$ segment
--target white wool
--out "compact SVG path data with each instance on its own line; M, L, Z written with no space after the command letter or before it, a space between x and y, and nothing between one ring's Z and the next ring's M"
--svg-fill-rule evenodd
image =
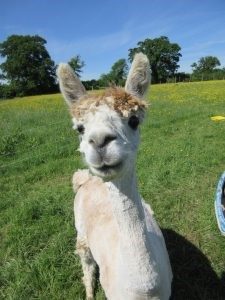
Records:
M77 231L77 252L80 257L84 276L83 281L85 285L87 299L93 299L95 279L96 263L99 267L100 281L108 300L142 300L146 299L163 300L168 300L171 293L172 272L163 236L155 220L150 206L144 203L138 190L135 169L136 155L139 143L139 129L130 127L128 123L128 116L122 115L108 105L102 103L94 108L90 107L82 120L73 117L74 129L77 125L82 123L84 129L80 137L80 149L92 174L87 170L78 170L73 177L73 189L77 192L74 203L75 223ZM130 70L125 88L127 92L136 97L143 97L147 90L150 80L150 71L148 59L144 54L140 53L135 56ZM65 65L60 65L58 73L61 90L67 102L72 105L74 101L86 101L82 97L86 93L78 78L72 74L71 69Z

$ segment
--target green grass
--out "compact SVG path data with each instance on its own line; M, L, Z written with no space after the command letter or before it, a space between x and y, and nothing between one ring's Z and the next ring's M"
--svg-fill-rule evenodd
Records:
M1 101L0 106L1 137L0 152L1 193L0 212L0 299L85 299L84 288L81 281L82 273L78 257L74 255L75 236L73 214L73 193L71 185L71 176L76 169L84 167L76 148L78 144L76 135L71 128L71 123L67 108L60 95L48 95ZM158 85L152 86L150 93L151 106L142 130L142 141L138 157L138 167L139 187L144 198L151 204L157 219L164 231L175 276L174 289L174 299L225 299L225 294L220 290L221 278L225 278L225 238L220 235L217 226L214 211L214 196L218 178L225 169L225 122L214 122L209 118L214 115L225 115L225 81L214 81L210 82ZM99 287L96 299L105 299Z

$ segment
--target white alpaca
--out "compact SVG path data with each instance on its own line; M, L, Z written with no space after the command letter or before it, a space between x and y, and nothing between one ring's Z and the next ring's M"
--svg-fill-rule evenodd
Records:
M139 132L138 125L142 122L147 105L142 99L148 87L150 80L150 69L147 57L140 52L135 57L130 70L126 84L125 89L115 88L109 89L101 96L88 95L83 86L70 67L66 64L60 64L57 72L61 90L70 107L74 126L80 134L80 152L83 153L91 173L87 170L79 171L74 174L73 181L74 187L77 191L74 207L75 213L75 221L77 232L77 251L81 260L84 276L87 299L93 299L94 295L95 269L97 263L100 273L100 281L107 299L118 300L163 299L169 299L171 291L172 272L163 236L153 216L150 206L144 203L138 191L135 170L135 162L136 154L139 143Z

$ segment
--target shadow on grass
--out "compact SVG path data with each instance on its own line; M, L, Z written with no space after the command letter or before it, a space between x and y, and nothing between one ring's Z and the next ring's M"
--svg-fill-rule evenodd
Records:
M212 268L209 261L205 255L195 246L183 237L172 230L166 229L162 229L169 254L174 276L171 300L225 300L225 275L224 273L221 280Z

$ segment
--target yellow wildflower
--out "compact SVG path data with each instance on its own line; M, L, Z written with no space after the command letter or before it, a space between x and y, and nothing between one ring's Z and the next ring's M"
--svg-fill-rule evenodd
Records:
M211 117L211 120L216 121L224 121L225 119L225 117L223 116L215 116Z

